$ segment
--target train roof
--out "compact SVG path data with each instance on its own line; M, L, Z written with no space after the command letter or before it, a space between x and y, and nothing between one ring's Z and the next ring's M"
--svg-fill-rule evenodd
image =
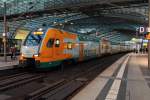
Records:
M78 34L78 37L80 41L87 41L100 42L100 38L95 37L86 35Z
M59 30L70 33L71 34L77 34L78 37L80 41L87 41L100 42L100 38L95 37L93 36L85 35L81 33L75 32L71 32L66 30L60 29L53 27L48 27L51 29L55 29Z

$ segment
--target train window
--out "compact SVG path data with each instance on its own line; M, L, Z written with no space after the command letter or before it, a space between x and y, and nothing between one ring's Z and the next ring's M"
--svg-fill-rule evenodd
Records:
M55 43L55 47L59 47L60 45L60 40L58 39L56 39Z
M54 43L54 39L49 39L47 43L47 47L50 48L52 47Z
M29 34L24 44L24 45L29 46L38 46L41 42L44 36L45 35L39 35Z
M68 42L67 44L67 48L70 49L72 49L73 43L72 42Z

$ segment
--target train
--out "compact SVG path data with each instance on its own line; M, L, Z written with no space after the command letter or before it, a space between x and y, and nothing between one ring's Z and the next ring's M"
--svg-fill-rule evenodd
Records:
M119 44L112 44L109 40L105 39L101 39L96 37L74 33L55 28L47 27L49 28L39 28L34 30L30 32L24 41L21 48L21 52L19 60L19 65L25 67L29 66L33 66L36 68L44 69L47 68L53 68L57 66L61 65L65 62L79 62L83 61L97 57L99 57L106 54L112 54L121 52L130 51L131 49L129 45L122 45L122 46Z

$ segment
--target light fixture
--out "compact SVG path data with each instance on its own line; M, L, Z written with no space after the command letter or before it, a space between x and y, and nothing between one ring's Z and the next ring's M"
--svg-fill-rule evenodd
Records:
M66 23L69 21L65 20L65 24Z
M3 33L3 37L7 36L6 35L6 33Z
M24 57L24 54L21 54L22 57Z
M131 42L132 41L134 41L135 43L136 39L137 38L132 38Z
M42 31L44 29L40 28L39 27L38 31Z
M58 23L54 21L53 23L55 24Z
M36 54L33 56L37 57L40 55Z

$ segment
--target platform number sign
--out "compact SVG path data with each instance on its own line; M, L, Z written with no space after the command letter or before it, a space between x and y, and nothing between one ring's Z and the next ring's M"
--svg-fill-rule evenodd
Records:
M140 34L141 33L147 32L146 31L144 27L140 27L139 30Z
M140 28L136 28L136 32L138 32L140 34L145 34L146 31L147 33L147 28L145 27L138 27Z

